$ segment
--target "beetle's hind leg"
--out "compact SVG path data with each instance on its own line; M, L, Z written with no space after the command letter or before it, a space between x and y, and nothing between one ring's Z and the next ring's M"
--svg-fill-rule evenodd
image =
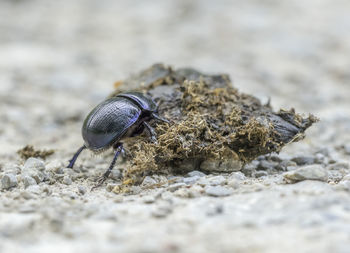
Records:
M109 167L103 175L98 179L97 184L90 190L92 190L101 186L107 179L115 165L117 159L120 153L124 151L125 152L123 147L122 144L123 143L118 143L112 147L115 149L115 154L113 159Z
M76 160L80 154L85 148L86 150L86 146L84 144L83 146L78 149L78 150L74 155L70 161L69 159L69 166L68 164L67 168L73 168L74 164L75 164Z

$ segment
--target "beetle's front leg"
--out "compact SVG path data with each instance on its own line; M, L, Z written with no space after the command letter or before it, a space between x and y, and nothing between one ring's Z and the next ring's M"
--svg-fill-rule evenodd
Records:
M152 141L150 142L157 143L156 133L153 127L150 126L149 123L148 123L144 121L143 124L149 135L151 140Z
M152 115L151 115L153 119L155 119L166 123L170 123L170 121L162 117L156 113L152 113Z
M67 168L73 168L74 165L76 160L80 154L85 148L86 150L86 146L84 144L83 146L78 149L78 150L74 155L70 161L69 159L69 166L68 164Z

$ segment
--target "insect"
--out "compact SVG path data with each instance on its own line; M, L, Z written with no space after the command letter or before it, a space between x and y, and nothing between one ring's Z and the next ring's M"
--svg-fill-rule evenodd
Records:
M109 167L106 171L100 178L97 184L94 188L101 186L110 174L120 153L124 152L123 145L121 141L123 138L135 136L140 134L145 130L147 131L152 142L157 142L156 137L155 130L150 126L148 122L153 119L169 123L169 121L158 115L158 105L149 97L139 92L127 92L117 95L116 97L110 98L97 105L88 115L85 120L82 127L82 136L84 140L84 145L80 147L69 162L68 168L73 168L77 158L84 149L88 149L96 153L102 152L112 147L115 152L114 157Z

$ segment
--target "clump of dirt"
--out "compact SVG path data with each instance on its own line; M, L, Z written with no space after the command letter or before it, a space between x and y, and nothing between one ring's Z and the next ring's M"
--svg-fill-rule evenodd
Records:
M23 148L17 151L17 154L19 154L21 158L25 160L31 157L46 159L46 157L50 156L50 155L54 154L54 150L36 150L32 145L28 145Z
M203 162L209 160L216 161L218 166L223 162L232 160L241 162L241 164L251 161L261 155L273 152L279 152L283 146L291 142L302 140L305 130L318 120L312 114L305 118L295 113L294 109L274 112L269 104L264 105L257 98L240 92L231 85L230 78L226 75L209 75L203 74L193 69L174 69L157 63L150 68L122 82L111 96L126 90L136 90L149 94L159 105L159 114L170 120L171 124L152 122L158 136L158 143L152 143L144 136L129 139L125 141L129 157L128 168L125 173L126 182L137 182L146 174L168 170L185 171L196 169L205 170L211 170ZM225 172L231 168L223 168ZM229 165L233 163L224 163Z

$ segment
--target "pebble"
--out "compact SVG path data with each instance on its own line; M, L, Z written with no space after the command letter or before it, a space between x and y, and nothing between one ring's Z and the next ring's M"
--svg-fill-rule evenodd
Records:
M219 215L223 213L224 212L224 208L222 204L217 204L215 205L210 205L208 206L206 211L206 215L211 216Z
M209 185L213 186L222 185L226 184L227 182L226 178L224 176L218 175L220 176L208 177L210 178L206 177L201 178L198 182L199 185L205 186Z
M332 164L327 167L330 170L339 170L343 169L348 170L350 169L350 166L348 162L339 162Z
M339 182L344 176L344 174L339 170L329 170L328 173L328 177L331 181L332 180L336 182Z
M289 160L283 160L281 163L277 164L275 168L278 170L283 171L289 170L287 169L291 167L293 168L297 166L297 163L293 161Z
M282 157L280 155L276 154L271 154L267 157L272 161L277 162L279 163L283 161Z
M314 164L316 165L310 165L299 168L293 171L288 172L284 174L284 178L293 182L296 182L306 180L315 180L322 181L324 182L328 180L328 175L327 170L320 165Z
M29 158L28 158L24 164L24 168L27 169L34 169L42 171L46 170L45 169L45 165L43 161L39 159L31 157Z
M25 175L22 179L22 180L26 189L28 187L31 185L36 185L37 183L37 181L33 178L27 175Z
M157 181L153 178L149 176L146 176L143 181L141 185L143 187L149 187L153 185L157 184Z
M206 174L200 171L195 170L190 172L186 175L189 177L197 176L200 177L206 176Z
M183 182L184 177L178 176L169 176L168 179L168 183L178 183Z
M274 170L274 169L277 164L276 162L271 162L266 160L262 160L262 162L261 160L257 167L258 170Z
M44 181L45 177L45 166L43 161L39 159L30 157L32 158L28 158L23 167L22 172L22 176L28 176L34 178L37 184L38 184L43 181Z
M189 198L191 197L191 193L189 189L187 188L181 188L177 190L174 193L175 196L183 198Z
M267 171L259 170L261 171L257 171L253 173L253 175L255 178L259 178L265 176L269 175L268 174Z
M78 189L79 194L84 195L86 192L86 187L80 185L79 184Z
M9 163L11 164L6 164L2 169L5 173L14 174L19 174L21 171L20 165L19 167L17 164L13 164Z
M146 195L148 196L144 196L142 200L144 202L142 203L149 204L156 202L155 201L155 197L150 195Z
M222 186L210 186L206 188L205 189L205 193L210 196L218 197L222 197L231 195L232 194L232 190L224 187Z
M345 181L345 180L349 180L350 182L350 174L348 174L344 176L342 180Z
M189 193L189 198L195 198L199 197L204 193L204 189L200 186L198 185L194 185L188 190L190 190Z
M27 187L26 190L27 191L32 193L35 194L39 195L41 192L40 186L38 185L31 185Z
M4 174L1 179L1 188L4 189L8 189L14 187L15 187L19 184L18 183L16 176L14 174L6 173L8 174Z
M58 171L62 171L60 172L63 173L62 168L64 166L62 162L63 161L58 160L55 160L51 161L45 166L47 171L52 171L50 172L58 173Z
M114 200L115 203L122 203L124 201L124 197L121 195L116 195L113 200Z
M228 186L234 189L238 189L239 187L239 180L233 178L229 180L227 184Z
M111 172L110 176L108 177L110 178L117 181L121 179L122 178L122 174L120 170L116 169L113 169Z
M328 162L326 158L323 154L319 153L318 152L315 156L315 163L322 164L326 164Z
M113 190L118 184L112 183L108 183L106 187L106 189L108 192L112 192Z
M195 176L189 177L183 179L183 183L188 184L186 185L191 185L197 182L201 177L196 175Z
M245 180L246 178L246 176L241 172L234 172L230 174L229 179Z
M344 150L347 155L350 155L350 144L345 144L343 147Z
M237 160L225 160L221 161L221 160L210 159L202 162L200 166L200 169L204 171L217 172L226 172L239 171L241 170L243 165L242 162L241 162Z
M295 162L296 164L300 166L305 165L309 165L314 163L315 161L315 160L314 156L296 156L291 159L291 161Z
M158 193L154 196L157 197L159 197L157 198L161 197L161 199L169 202L173 202L173 195L172 193L168 191L163 191L165 192Z
M247 164L243 167L241 171L242 171L242 173L246 176L251 176L254 171L256 170L259 163L258 161L252 161L251 163Z
M350 180L342 180L342 181L338 183L335 187L336 190L341 190L350 192Z
M184 183L176 183L174 184L173 184L169 186L168 187L167 189L171 192L173 192L182 187L186 186L186 184Z
M35 198L35 195L27 191L23 191L20 193L22 197L23 198L27 200Z
M47 194L47 195L51 195L52 193L52 189L46 185L44 187L43 185L42 192L43 192Z
M62 182L67 185L71 185L72 183L72 181L70 177L66 175L66 176L63 177L63 181Z
M132 194L139 194L142 190L143 189L139 186L131 186L130 191Z
M165 217L172 212L171 206L169 205L158 205L160 206L156 206L154 210L152 212L152 216L158 218L163 218Z

